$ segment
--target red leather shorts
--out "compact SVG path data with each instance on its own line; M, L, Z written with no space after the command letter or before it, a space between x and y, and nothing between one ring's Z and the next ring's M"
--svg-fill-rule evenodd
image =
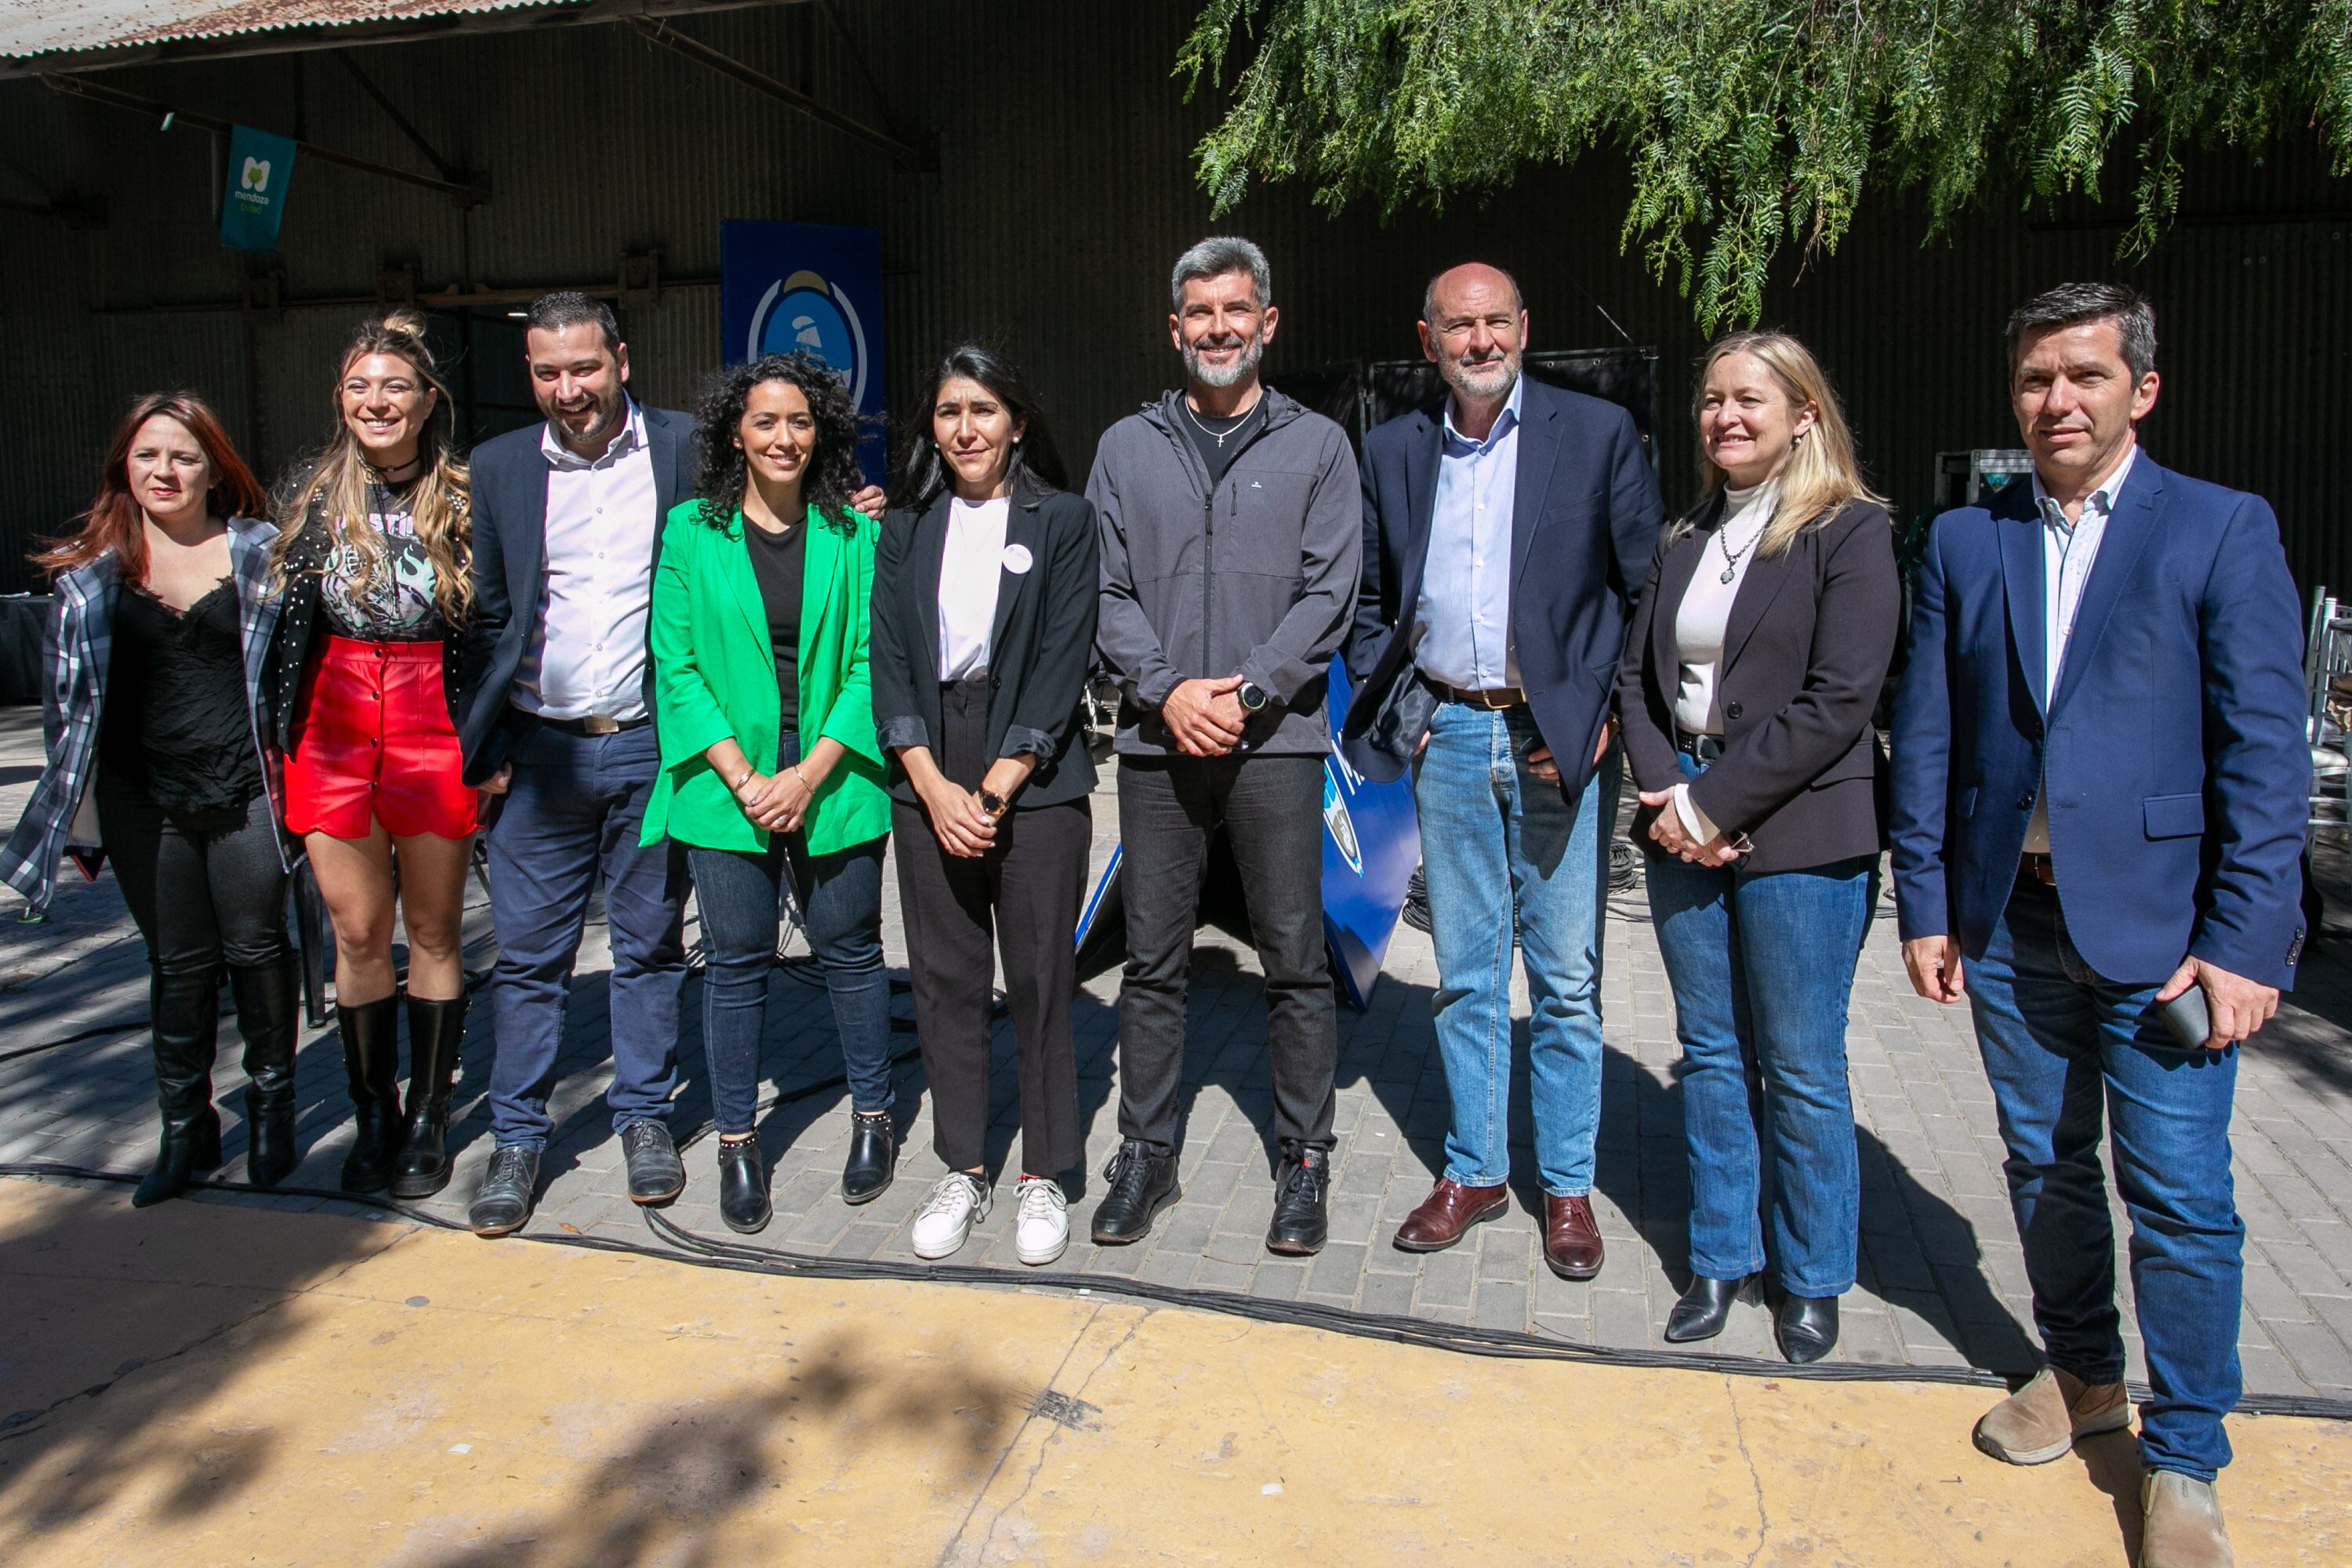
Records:
M382 644L329 636L303 678L303 720L295 729L285 769L286 820L290 832L354 839L369 837L373 819L395 838L428 834L450 839L466 838L477 830L478 791L462 784L461 751L448 711L442 674L443 647L439 641Z

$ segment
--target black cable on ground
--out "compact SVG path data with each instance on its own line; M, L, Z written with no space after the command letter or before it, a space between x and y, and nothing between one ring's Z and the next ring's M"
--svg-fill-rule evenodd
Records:
M1801 1367L1731 1355L1581 1345L1515 1331L1484 1330L1288 1301L1264 1300L1223 1291L1158 1285L1120 1277L870 1259L841 1259L751 1246L698 1235L649 1208L644 1212L650 1230L672 1244L663 1248L571 1233L520 1232L520 1240L783 1278L945 1284L1053 1290L1133 1300L1157 1306L1204 1310L1270 1324L1316 1329L1377 1342L1501 1359L1562 1362L1649 1370L1704 1371L1747 1377L1840 1383L1917 1383L2003 1389L2008 1380L1976 1369L1820 1363ZM388 1197L283 1186L267 1191L205 1179L193 1187L237 1194L326 1199L392 1213L430 1228L464 1232L462 1224ZM2255 1394L2241 1399L2239 1412L2352 1422L2352 1399ZM44 1162L0 1163L0 1176L136 1183L141 1175ZM2131 1385L2133 1399L2149 1398L2145 1385Z

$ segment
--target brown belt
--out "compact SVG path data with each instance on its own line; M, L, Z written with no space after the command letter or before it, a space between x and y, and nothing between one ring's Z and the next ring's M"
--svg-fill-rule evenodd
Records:
M2021 856L2021 878L2029 878L2047 887L2055 889L2056 879L2052 858L2049 854L2027 852Z
M1461 689L1424 677L1426 683L1445 700L1494 710L1502 710L1525 705L1525 691L1516 688L1496 688L1476 690Z

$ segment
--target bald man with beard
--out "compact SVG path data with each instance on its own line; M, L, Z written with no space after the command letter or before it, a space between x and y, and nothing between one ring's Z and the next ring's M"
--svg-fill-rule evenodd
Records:
M1393 1245L1408 1252L1439 1251L1507 1208L1513 913L1530 996L1529 1075L1547 1264L1563 1279L1591 1279L1601 1268L1604 1249L1590 1205L1601 1088L1600 935L1621 766L1609 700L1631 614L1664 521L1659 489L1631 417L1618 405L1529 381L1520 373L1529 319L1515 279L1493 266L1468 263L1438 275L1426 289L1418 333L1449 390L1439 401L1374 428L1363 442L1364 564L1348 662L1355 693L1342 735L1346 756L1370 778L1412 777L1440 980L1432 1005L1453 1109L1444 1168L1432 1193L1398 1230Z

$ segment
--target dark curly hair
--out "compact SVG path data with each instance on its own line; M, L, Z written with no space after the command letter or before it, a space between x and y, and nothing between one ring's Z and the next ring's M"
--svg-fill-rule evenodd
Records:
M714 528L728 528L746 488L749 460L735 438L753 388L769 382L783 382L799 388L806 399L815 426L816 443L803 484L803 498L828 526L842 533L855 532L856 523L848 508L849 497L861 486L863 479L856 450L864 422L854 407L842 376L822 359L804 351L766 355L711 376L698 403L696 495L702 502L698 520Z

